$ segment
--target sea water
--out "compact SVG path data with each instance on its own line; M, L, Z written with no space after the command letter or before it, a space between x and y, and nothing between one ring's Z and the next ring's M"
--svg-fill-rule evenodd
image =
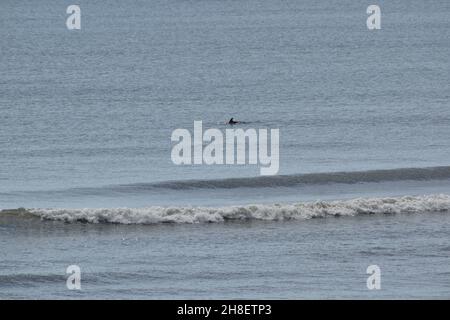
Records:
M450 298L450 290L450 98L450 4L447 0L423 1L378 1L382 16L381 30L367 30L367 4L356 1L109 1L105 3L80 0L82 30L66 30L68 1L2 1L0 5L0 242L0 298ZM235 128L280 129L280 168L277 176L260 177L257 165L175 165L171 159L171 133L178 128L193 129L194 121L203 121L203 127L224 130L230 117L246 122ZM66 267L77 264L81 270L81 290L66 289ZM370 264L381 269L381 290L369 290L366 284Z

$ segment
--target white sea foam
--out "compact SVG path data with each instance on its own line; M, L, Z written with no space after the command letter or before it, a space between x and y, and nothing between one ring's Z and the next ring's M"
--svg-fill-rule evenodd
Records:
M361 198L349 200L331 201L322 201L288 204L260 204L240 206L214 207L158 207L136 208L111 208L95 209L91 208L79 209L30 209L26 212L44 219L71 222L108 223L129 224L185 223L222 222L228 220L266 220L273 221L310 219L319 217L340 216L353 216L361 214L389 214L422 213L450 210L450 195L429 195L427 196L410 196L386 198Z

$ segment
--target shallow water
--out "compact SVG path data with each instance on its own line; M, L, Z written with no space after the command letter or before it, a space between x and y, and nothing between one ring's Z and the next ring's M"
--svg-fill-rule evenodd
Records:
M450 221L448 213L381 215L309 220L305 223L298 221L276 222L232 222L216 224L131 226L102 224L70 224L32 219L25 221L12 218L0 222L0 245L9 249L2 253L0 280L0 298L132 298L136 299L155 298L179 299L184 298L215 299L258 298L444 298L450 295L449 271L450 259L448 254L450 247L448 236ZM66 267L75 263L81 267L81 291L66 290ZM368 290L366 286L366 268L374 263L381 268L381 290Z

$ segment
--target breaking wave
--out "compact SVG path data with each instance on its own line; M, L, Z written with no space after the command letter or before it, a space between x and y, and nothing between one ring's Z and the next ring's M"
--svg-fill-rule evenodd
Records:
M315 218L346 216L353 216L367 214L399 214L437 212L450 211L450 195L441 195L392 197L388 198L361 198L350 200L328 201L322 201L288 204L260 204L240 206L214 207L158 207L136 208L111 208L95 209L91 208L81 209L19 209L0 212L0 216L5 215L36 217L47 220L70 222L132 224L184 223L213 223L234 220L265 220L269 221L300 220Z

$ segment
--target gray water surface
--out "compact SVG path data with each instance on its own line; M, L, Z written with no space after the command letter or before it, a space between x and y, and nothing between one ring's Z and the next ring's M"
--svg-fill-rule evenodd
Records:
M368 2L322 0L164 1L77 1L81 8L82 30L70 31L65 28L67 1L1 0L0 5L0 298L449 298L450 294L450 201L450 178L447 174L450 154L450 1L401 0L377 1L382 13L382 30L369 31L366 26ZM179 127L193 130L194 121L202 119L204 128L226 129L230 117L247 122L238 128L280 128L280 180L258 181L259 166L175 166L171 160L171 132ZM247 218L215 223L123 225L115 215L130 211L134 222L140 221L139 208L144 208L151 219L160 206L174 207L180 218L199 211L199 206L241 213L234 206L257 204L259 209ZM338 216L350 206L352 216L311 219L259 219L275 214L265 206L281 202L281 217L293 202L319 201L312 216L319 217L321 207ZM77 264L82 270L82 291L68 291L65 285L67 266ZM382 290L368 290L366 268L374 263L382 269ZM96 208L105 208L108 217L97 223L87 223ZM41 215L61 209L60 221L40 220ZM313 174L312 182L292 184L298 174ZM39 208L35 217L9 208ZM344 181L333 181L331 172L343 172ZM78 219L72 208L86 208ZM428 175L424 167L443 175ZM238 178L242 185L223 179ZM370 171L387 169L381 176ZM306 214L300 209L293 218Z

